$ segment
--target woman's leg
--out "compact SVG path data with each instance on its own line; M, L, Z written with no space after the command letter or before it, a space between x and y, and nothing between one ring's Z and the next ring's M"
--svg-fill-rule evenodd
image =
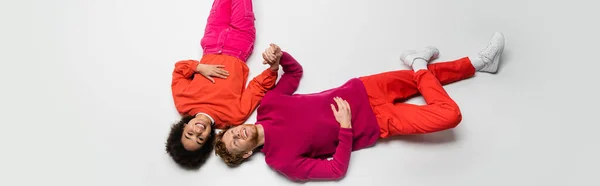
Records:
M216 0L213 4L213 8L209 17L205 35L201 42L201 44L205 54L225 54L233 56L245 62L246 62L252 52L253 52L256 35L255 22L254 24L255 18L253 10L252 0Z
M222 52L226 54L232 55L238 57L240 60L245 61L249 58L253 51L256 37L255 20L255 16L253 10L252 0L232 0L232 8L231 21L229 27L225 32L225 37L223 40Z
M214 53L218 51L219 45L219 39L222 33L229 27L231 20L231 14L232 0L214 0L213 4L208 17L203 37L201 41L201 46L205 53ZM209 52L205 51L208 50Z

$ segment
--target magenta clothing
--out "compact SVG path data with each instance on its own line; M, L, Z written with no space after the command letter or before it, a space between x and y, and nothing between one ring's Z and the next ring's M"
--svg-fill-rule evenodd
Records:
M350 80L340 87L313 94L294 94L299 84L303 71L302 67L292 56L284 52L281 63L284 73L274 89L267 92L262 101L257 111L257 124L262 125L264 129L265 139L263 150L266 162L270 167L294 181L321 179L329 180L342 178L346 173L352 151L368 147L374 145L380 134L378 125L375 116L371 107L362 81L356 78ZM331 109L330 103L337 107L333 99L336 95L344 99L350 104L352 116L352 129L342 129L336 120ZM327 160L330 156L334 159Z
M245 62L246 62L254 48L254 44L256 31L254 26L255 17L253 11L252 0L214 0L208 19L204 35L201 41L201 45L203 49L203 54L226 54L236 57Z

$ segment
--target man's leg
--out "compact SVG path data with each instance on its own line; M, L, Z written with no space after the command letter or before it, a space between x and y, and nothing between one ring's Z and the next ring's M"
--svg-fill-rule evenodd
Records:
M426 47L421 50L411 50L404 52L401 56L401 61L412 68L414 72L424 69L428 69L438 80L443 85L449 84L454 82L472 77L476 71L482 72L495 73L497 72L500 57L503 52L505 39L502 33L495 33L487 46L476 55L461 58L453 61L441 62L428 64L439 56L439 50L434 47ZM412 78L411 72L399 71L381 73L384 75L374 75L369 77L370 81L379 86L381 90L376 97L385 99L382 100L387 103L394 100L405 99L419 93L416 88L416 83Z
M436 78L431 71L425 69L414 73L414 77L413 81L416 82L415 86L410 88L418 90L426 101L426 105L417 105L402 103L384 103L373 108L377 116L378 122L380 126L380 137L384 138L395 135L416 134L430 133L444 130L452 128L458 125L462 118L458 105L454 102L443 88L441 83Z
M371 104L376 115L381 129L381 137L385 138L394 135L430 133L453 128L463 119L458 106L445 91L442 86L447 84L471 77L478 71L492 73L496 73L498 68L499 60L504 48L504 36L500 33L496 33L487 46L474 57L466 57L450 62L444 62L432 64L427 64L439 55L439 51L433 46L420 51L407 51L400 57L403 62L413 68L413 71L408 70L384 73L363 78ZM405 99L418 93L422 94L427 104L422 106L403 103L394 103L398 99Z
M442 84L447 84L466 79L472 77L475 73L475 69L469 59L465 57L454 61L426 65L429 70L421 70L417 72L410 70L403 70L387 72L359 78L363 81L368 94L370 102L377 117L382 138L400 134L413 134L434 132L454 127L461 118L459 109L442 87ZM396 101L406 99L421 93L428 105L420 106L410 104L398 103Z
M500 61L499 61L504 49L505 43L505 38L503 34L499 32L496 32L486 47L480 51L477 55L471 56L469 57L472 61L477 71L482 72L493 73L491 74L497 73Z
M504 49L505 42L505 38L503 34L499 32L496 32L485 48L476 54L463 58L470 61L475 70L481 72L496 73L498 69L500 57L501 57ZM400 58L407 65L413 68L415 72L422 69L430 69L428 63L432 60L438 57L439 51L434 47L426 47L425 49L417 51L415 50L410 50L403 53ZM443 80L439 80L444 84ZM435 71L433 71L435 75Z
M206 53L212 53L216 52L219 46L218 41L221 36L221 32L222 33L229 27L231 20L231 16L232 0L214 0L213 4L208 17L207 22L205 29L203 38L201 40L201 46Z
M253 10L252 0L232 0L231 21L229 26L226 30L226 35L223 40L224 44L222 52L228 54L233 55L239 58L243 61L247 61L252 52L254 48L254 44L256 37L255 20L255 16Z
M392 103L409 98L418 94L417 84L414 80L415 73L411 70L397 70L368 76L360 77L368 91L371 103L371 104L378 105L386 103ZM469 58L465 57L457 60L426 65L429 70L439 81L443 85L470 78L475 74L475 70Z

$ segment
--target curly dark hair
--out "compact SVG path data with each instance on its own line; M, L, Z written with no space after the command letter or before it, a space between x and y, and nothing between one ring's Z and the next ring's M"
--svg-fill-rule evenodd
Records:
M194 118L194 116L184 116L180 121L176 123L171 126L171 130L166 143L166 151L177 164L184 168L189 169L197 169L201 167L206 161L210 156L214 146L213 145L215 138L215 127L211 127L211 132L207 140L201 148L195 151L189 151L185 149L181 141L182 136L184 127L188 122Z

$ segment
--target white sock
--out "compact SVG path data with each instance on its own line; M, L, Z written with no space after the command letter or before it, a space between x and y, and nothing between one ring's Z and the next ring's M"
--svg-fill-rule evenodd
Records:
M480 57L476 56L470 56L468 57L471 62L473 66L476 70L477 71L481 70L486 65L482 59Z
M416 72L420 70L427 69L428 69L427 67L428 63L427 61L420 58L416 58L418 59L414 59L412 67L415 73Z

